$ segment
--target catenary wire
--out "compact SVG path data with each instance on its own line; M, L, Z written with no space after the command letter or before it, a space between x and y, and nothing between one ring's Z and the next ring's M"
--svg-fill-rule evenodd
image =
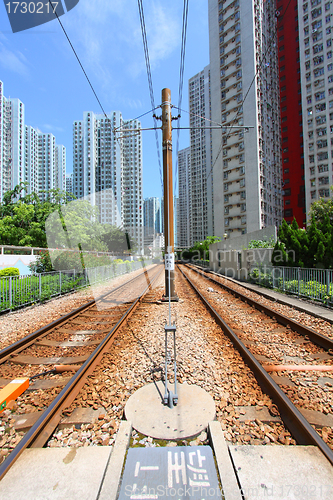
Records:
M186 41L188 20L188 10L189 4L188 0L184 0L183 11L182 37L181 44L180 70L179 75L179 87L178 108L176 109L181 109L183 89L184 70L185 64ZM180 135L180 129L177 130L176 155L175 177L174 186L174 193L176 193L177 184L178 164L179 141ZM180 114L179 119L180 121Z
M149 55L147 39L145 23L143 7L142 0L138 0L138 4L140 20L142 35L144 50L146 66L148 81L151 103L152 109L156 109L153 88ZM163 193L163 180L161 162L161 157L160 153L158 137L157 128L157 120L155 116L153 116L154 123L155 137L158 159L159 168L162 191Z
M222 124L209 119L203 116L197 114L180 108L174 105L172 107L182 112L184 112L192 116L194 116L203 120L207 121L216 125L222 126L221 127L221 128L225 128Z
M55 9L54 8L51 0L49 0L49 2L58 21L69 43L78 62L96 98L106 118L109 119L94 88L87 74L73 45Z

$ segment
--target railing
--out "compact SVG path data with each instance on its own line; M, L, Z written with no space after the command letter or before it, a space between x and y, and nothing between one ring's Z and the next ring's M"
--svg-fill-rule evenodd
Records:
M265 287L276 289L285 293L295 294L299 297L303 297L319 301L328 306L333 308L333 270L325 269L296 268L290 267L252 266L249 276L249 281Z
M12 276L0 278L0 312L5 312L47 300L60 295L91 285L97 284L138 269L142 268L144 262L139 261L116 263L109 266L103 266L85 269L83 273L75 270L50 272L30 275ZM145 261L144 266L150 265L152 261Z
M205 260L203 260L191 259L191 263L199 266L209 268L209 261Z

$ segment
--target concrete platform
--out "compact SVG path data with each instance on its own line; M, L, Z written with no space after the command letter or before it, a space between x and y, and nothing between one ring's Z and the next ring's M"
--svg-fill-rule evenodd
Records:
M164 393L164 385L161 381L156 384L152 383L145 386L136 391L129 399L125 407L125 413L126 419L131 421L134 429L143 434L157 439L168 440L172 440L183 439L197 435L203 430L207 428L209 422L215 419L216 410L214 401L208 393L196 385L182 384L177 384L178 400L178 404L172 409L164 405L162 400ZM173 385L170 385L169 389L174 390Z
M208 431L211 447L214 453L223 493L214 489L214 497L208 487L203 489L200 498L208 500L217 498L227 500L313 500L333 500L333 468L324 456L313 446L228 446L224 438L220 422L209 422ZM113 447L92 446L85 448L62 448L28 449L17 460L7 474L0 482L0 500L116 500L120 492L125 461L130 439L132 427L131 422L122 421ZM176 455L182 447L168 448L175 456L171 463L171 474L181 477L182 463ZM141 460L140 447L134 450L139 456L135 464L135 470L156 469L156 464L152 467L144 467L145 463ZM159 500L172 497L173 489L168 497L160 494L153 497L129 495L128 498L155 498ZM188 447L189 453L193 455L199 447ZM185 494L173 498L193 498ZM143 449L142 459L146 455L149 449Z
M229 446L229 450L245 500L259 500L263 499L278 500L306 500L310 499L333 500L333 468L328 461L316 447L312 446L249 446Z
M0 483L0 500L17 500L21 499L32 500L44 500L48 499L57 500L71 499L90 500L97 498L106 467L113 447L90 447L86 448L76 448L26 449Z

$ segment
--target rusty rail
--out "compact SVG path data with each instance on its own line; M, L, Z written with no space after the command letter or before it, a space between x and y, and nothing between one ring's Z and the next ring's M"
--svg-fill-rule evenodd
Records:
M224 289L236 297L270 317L275 319L276 321L284 326L290 326L290 328L301 335L306 336L314 343L327 350L333 350L333 340L294 320L274 310L269 307L259 303L238 291L231 288L227 285L216 280L205 273L195 270L195 272L199 274L212 283ZM194 269L185 264L186 267L193 270ZM256 291L252 293L261 293Z
M79 315L84 311L95 305L100 300L120 289L141 277L146 275L146 270L144 272L113 289L97 298L86 303L65 315L24 337L16 342L0 350L0 364L3 363L13 355L17 354L34 343L36 339L44 337L46 335L54 328L67 323L71 319Z
M57 426L61 418L62 411L70 405L77 395L83 386L88 375L91 374L107 349L112 344L114 336L121 326L127 321L148 291L151 290L151 285L160 275L164 267L158 271L139 297L130 305L128 309L121 318L92 353L47 409L43 413L37 421L23 437L19 443L0 466L0 480L2 479L24 450L29 447L43 447Z
M268 394L277 406L283 421L298 443L304 445L313 445L317 446L330 462L333 466L333 452L289 399L264 369L239 338L205 298L186 274L177 266L179 270L205 305L208 310L215 319L223 331L229 338L237 349L246 363L254 373L259 384L264 392Z

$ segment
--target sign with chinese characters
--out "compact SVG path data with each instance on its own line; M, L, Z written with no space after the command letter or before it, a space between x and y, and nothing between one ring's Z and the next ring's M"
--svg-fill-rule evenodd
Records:
M174 269L174 253L166 253L165 256L165 270L169 271L167 270L173 271Z
M120 495L117 500L158 500L174 498L179 499L204 500L222 498L211 446L188 446L180 447L172 447L129 448L122 480Z

